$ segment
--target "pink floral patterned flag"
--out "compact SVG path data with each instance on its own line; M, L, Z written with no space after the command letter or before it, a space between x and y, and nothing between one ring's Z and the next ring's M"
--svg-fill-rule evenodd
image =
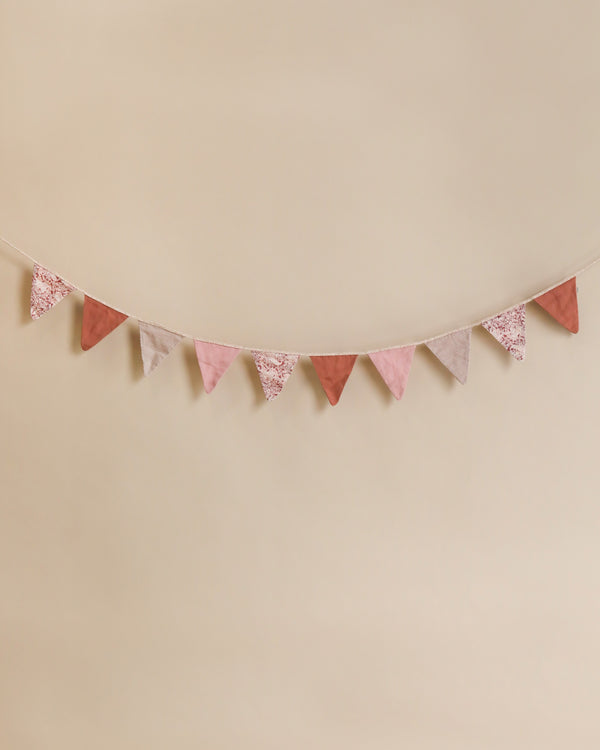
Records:
M526 325L526 318L525 305L521 304L510 310L485 321L482 325L516 360L521 361L525 359L526 339L525 333Z
M426 343L427 347L454 376L463 386L466 382L468 373L470 354L471 328L446 335Z
M274 352L266 352L252 351L253 356L258 372L265 395L266 399L270 401L278 396L290 375L299 358L299 355L278 353Z
M37 264L34 264L32 279L30 306L31 319L36 320L53 307L73 291L73 287L68 284L55 274Z
M194 341L195 349L206 392L210 393L216 385L240 352L239 348L199 341Z
M396 399L400 400L405 391L411 367L415 350L415 346L405 346L407 347L385 350L369 354L370 358L393 395Z
M160 327L139 321L140 341L144 372L145 376L149 375L168 355L183 338L180 334L174 333Z

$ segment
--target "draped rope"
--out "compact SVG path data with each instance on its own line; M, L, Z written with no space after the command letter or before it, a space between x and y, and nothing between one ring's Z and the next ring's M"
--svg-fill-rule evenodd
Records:
M600 255L581 268L548 287L541 290L520 302L515 303L501 310L493 315L425 339L366 351L336 352L305 352L277 350L277 353L302 356L337 356L350 354L367 355L402 347L423 345L443 337L479 326L492 318L507 312L520 305L528 303L590 269L600 261ZM205 343L238 348L244 351L255 351L263 353L271 353L273 349L265 349L200 338L181 331L166 328L158 323L142 319L97 297L92 297L97 301L126 316L152 326L159 327L188 339L201 341ZM0 235L0 242L9 247L33 263L45 267L28 253L16 246L7 239ZM86 291L74 284L61 275L61 279L75 290L85 295Z

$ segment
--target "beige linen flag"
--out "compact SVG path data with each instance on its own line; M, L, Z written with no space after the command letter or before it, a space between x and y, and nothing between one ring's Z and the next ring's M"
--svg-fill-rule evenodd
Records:
M182 339L182 335L174 333L162 328L139 321L141 351L144 370L144 374L147 376L162 362Z
M430 350L454 376L461 384L465 384L467 379L469 365L471 334L471 328L446 335L431 341L427 342L427 346Z

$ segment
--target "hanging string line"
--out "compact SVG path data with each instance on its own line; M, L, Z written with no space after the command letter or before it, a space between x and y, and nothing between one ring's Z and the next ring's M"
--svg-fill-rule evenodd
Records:
M279 350L275 353L302 356L318 356L367 355L403 347L424 345L441 338L482 325L486 321L511 310L518 306L529 303L544 294L557 288L571 279L587 271L600 261L600 255L589 263L550 286L521 301L507 307L495 314L435 336L411 342L364 351L328 352L330 353L286 351ZM166 330L188 339L201 341L205 343L235 348L245 351L254 351L269 354L276 350L244 346L212 340L203 339L183 332L165 328L158 323L142 319L96 297L92 298L98 302L132 319ZM46 268L34 258L5 238L0 235L0 242L9 247L36 265ZM72 283L64 277L60 276L63 281L77 291L88 296L85 290Z

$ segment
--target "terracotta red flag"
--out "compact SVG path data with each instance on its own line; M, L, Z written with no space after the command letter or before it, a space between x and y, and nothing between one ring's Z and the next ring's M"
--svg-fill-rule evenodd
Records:
M382 351L369 354L369 356L393 395L398 400L402 398L406 387L410 370L412 363L415 350L415 345L405 347Z
M205 389L207 393L211 392L239 353L240 349L223 345L215 344L199 341L194 341L195 349L204 384Z
M357 358L357 355L336 355L334 356L312 356L311 360L331 405L337 404Z
M85 352L94 346L129 317L91 298L86 295L84 301L83 318L81 338L81 347Z
M564 327L572 333L577 333L579 330L579 321L576 279L575 277L535 299L535 301Z

